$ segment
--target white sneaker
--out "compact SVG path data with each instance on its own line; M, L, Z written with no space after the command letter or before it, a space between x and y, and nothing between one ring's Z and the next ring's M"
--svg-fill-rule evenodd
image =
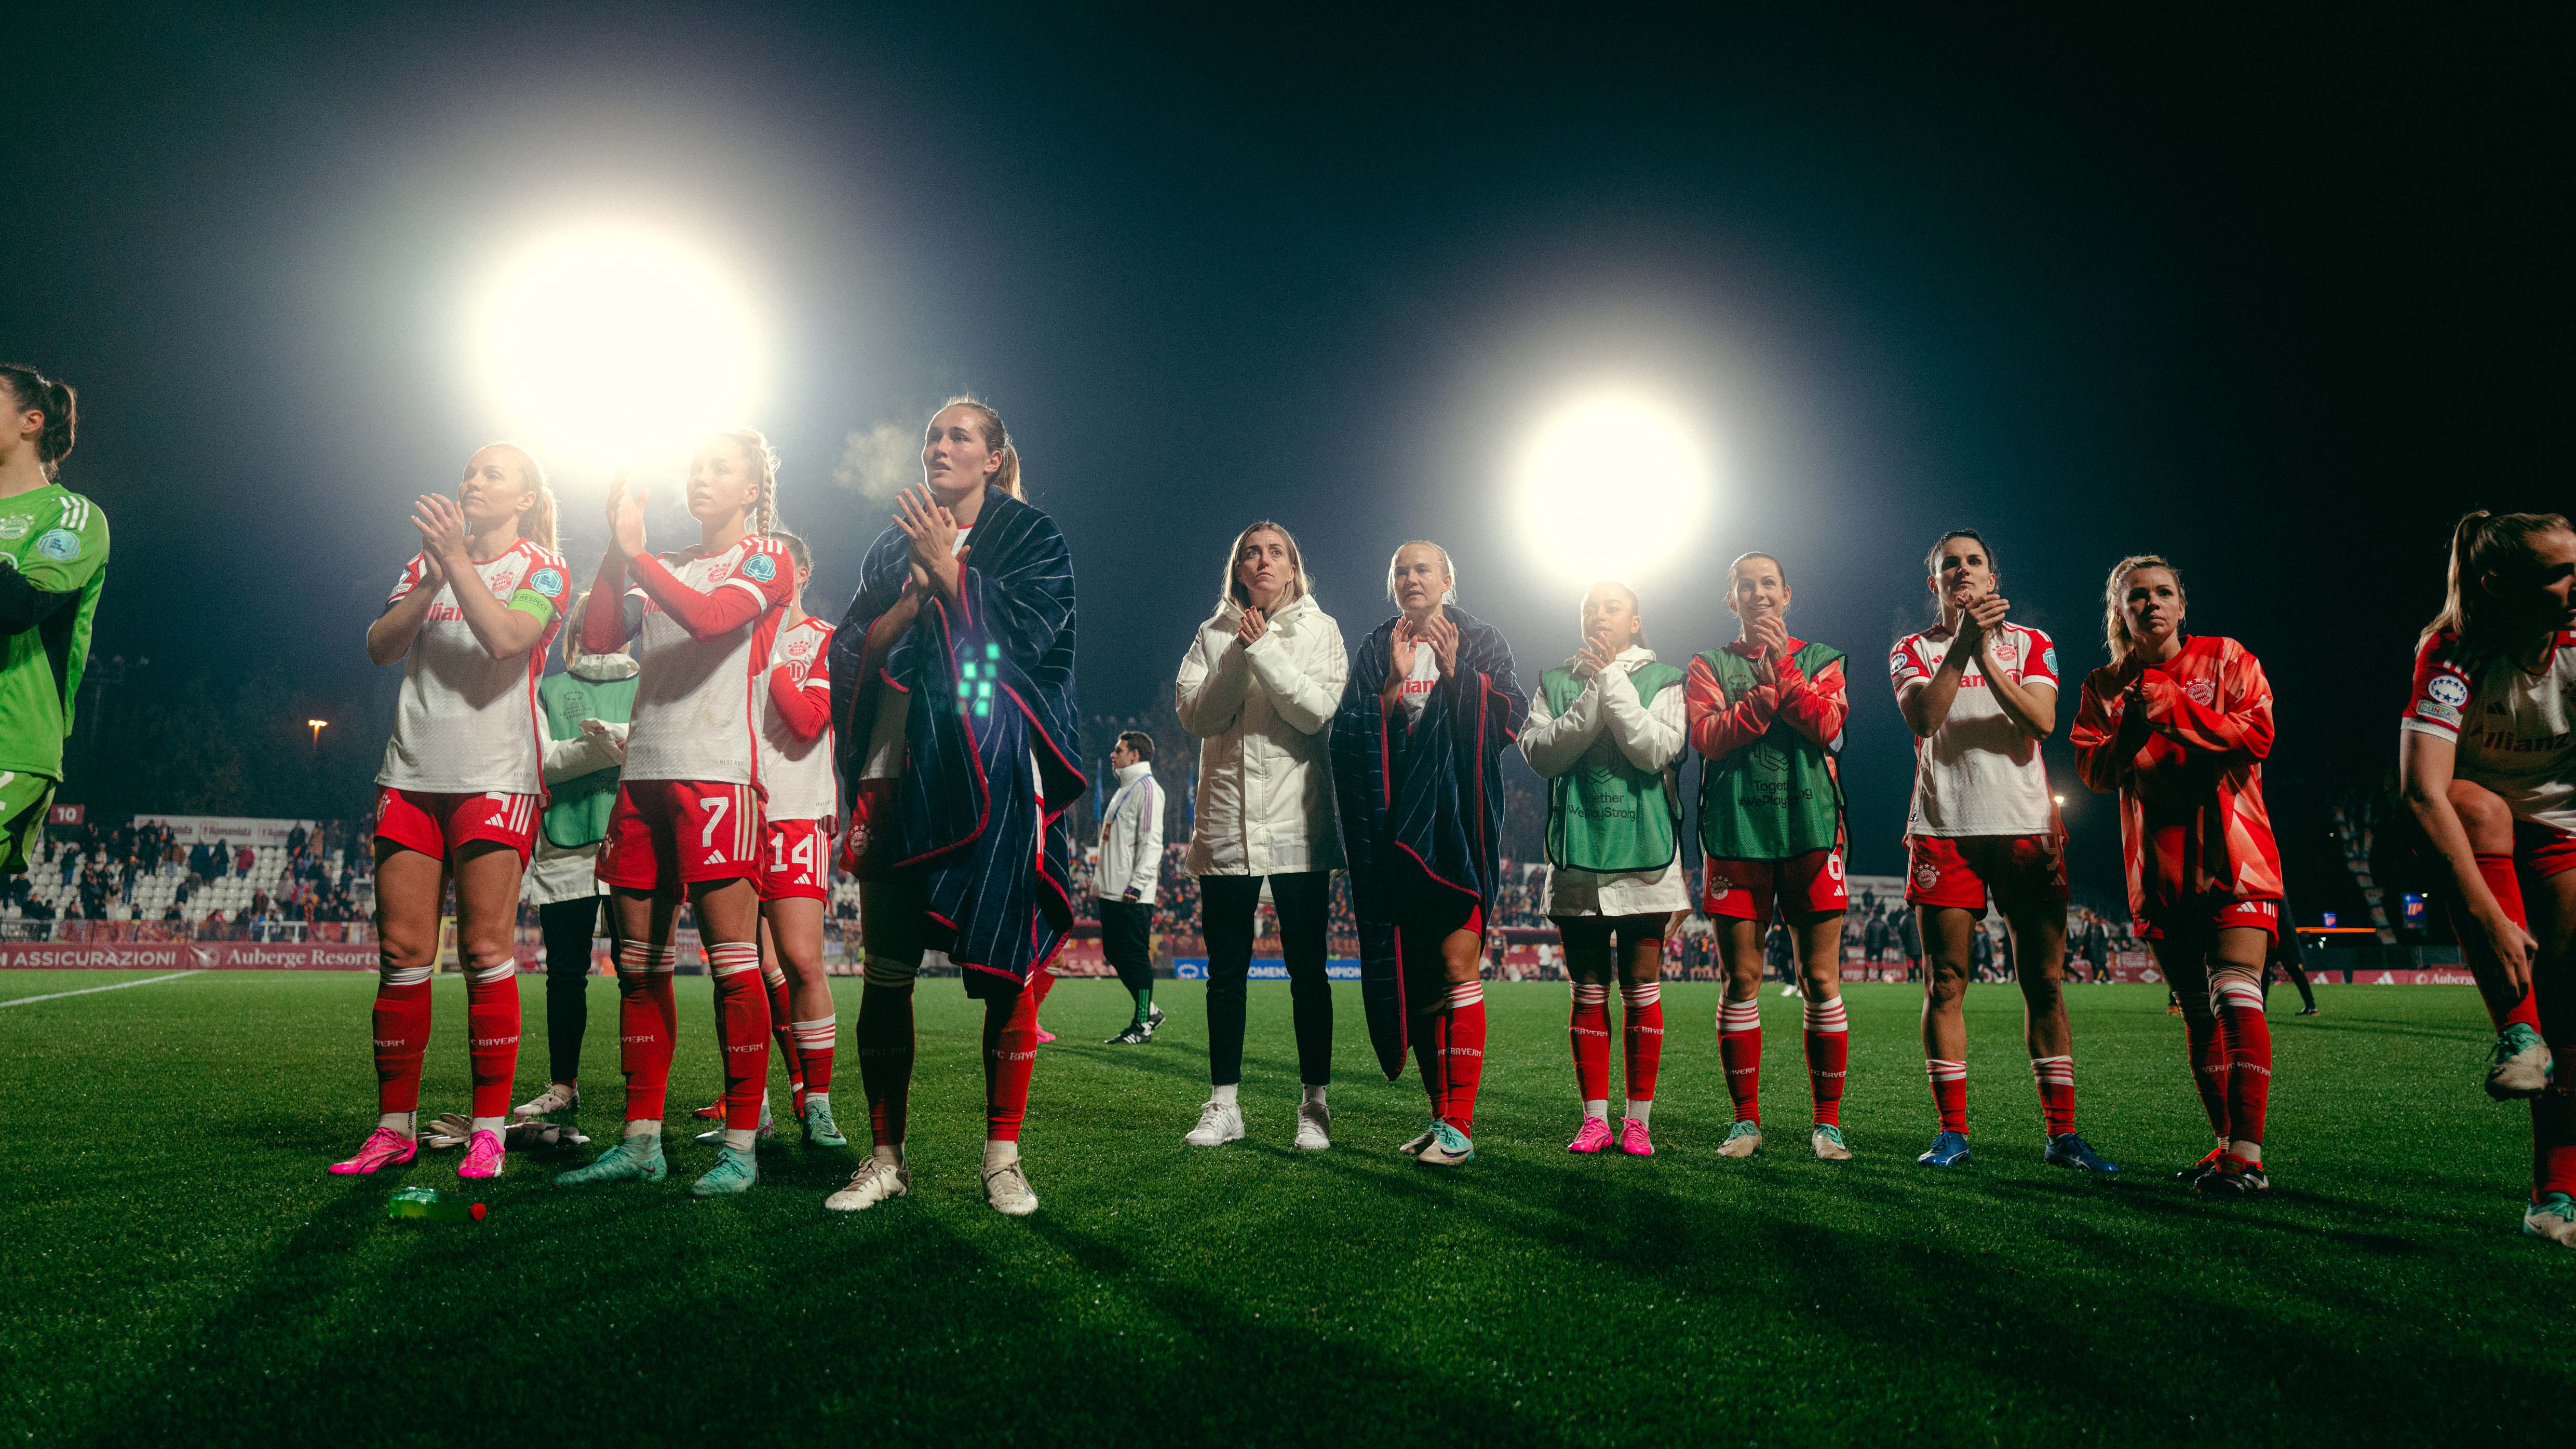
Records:
M854 1174L848 1185L825 1198L824 1205L828 1210L843 1212L859 1211L889 1199L908 1195L910 1182L909 1168L899 1163L890 1163L871 1155Z
M1330 1113L1327 1105L1319 1102L1301 1102L1298 1110L1295 1146L1298 1150L1313 1151L1327 1150L1331 1146L1330 1129Z
M1211 1100L1204 1105L1197 1126L1184 1137L1184 1144L1201 1147L1211 1147L1242 1139L1246 1134L1239 1104Z
M1040 1203L1026 1175L1023 1161L1015 1158L1009 1162L984 1172L983 1181L989 1205L1004 1215L1023 1216L1033 1213Z
M514 1117L543 1117L558 1112L576 1109L580 1100L577 1087L569 1088L561 1084L550 1084L545 1091L529 1101L512 1109Z

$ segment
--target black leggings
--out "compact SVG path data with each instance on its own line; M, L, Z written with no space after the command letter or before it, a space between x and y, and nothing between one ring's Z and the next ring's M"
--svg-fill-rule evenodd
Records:
M574 1081L577 1075L587 1023L586 981L592 958L592 945L599 923L605 896L587 896L540 905L539 914L547 975L547 1027L551 1081Z
M1313 1087L1329 1084L1333 1025L1332 991L1326 971L1331 871L1269 875L1289 979L1301 1081ZM1254 940L1254 923L1263 877L1243 875L1201 876L1202 928L1209 955L1207 1004L1211 1081L1216 1087L1239 1084L1246 1016L1246 987Z

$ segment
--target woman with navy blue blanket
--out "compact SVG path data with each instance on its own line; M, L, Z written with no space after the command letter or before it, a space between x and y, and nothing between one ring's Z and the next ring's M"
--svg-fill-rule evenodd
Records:
M926 429L923 484L900 495L894 523L868 550L857 594L834 637L831 675L841 775L850 821L843 862L861 882L866 974L854 1036L874 1141L870 1158L825 1206L851 1212L910 1191L903 1144L914 1047L912 991L925 951L941 951L962 970L968 995L983 999L988 1130L981 1175L989 1203L1004 1214L1025 1215L1038 1206L1018 1151L1034 1058L1040 985L1072 922L1065 810L1086 791L1074 727L1075 590L1069 551L1052 518L1024 501L1018 455L1003 421L991 407L962 396L942 407Z
M1399 548L1389 568L1388 593L1401 611L1358 644L1330 739L1339 816L1362 950L1363 994L1373 1041L1390 1080L1400 1075L1408 1046L1416 1057L1430 1101L1432 1125L1401 1149L1425 1165L1454 1166L1473 1158L1473 1115L1487 1035L1480 971L1485 921L1494 901L1502 820L1501 753L1515 743L1529 708L1502 633L1457 608L1453 566L1443 547L1417 540Z

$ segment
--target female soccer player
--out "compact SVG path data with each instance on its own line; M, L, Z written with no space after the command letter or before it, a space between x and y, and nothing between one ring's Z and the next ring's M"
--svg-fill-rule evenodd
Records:
M1289 978L1301 1083L1294 1145L1316 1151L1330 1147L1329 1085L1333 1023L1332 993L1327 973L1331 875L1343 862L1333 800L1326 733L1349 679L1348 655L1338 624L1315 601L1297 544L1284 527L1264 519L1242 530L1231 551L1216 613L1203 624L1181 664L1176 685L1177 717L1202 743L1193 832L1184 867L1199 881L1210 980L1207 995L1211 1097L1185 1143L1211 1147L1246 1135L1238 1099L1255 913L1266 881L1273 900Z
M2066 938L2065 836L2039 751L2054 724L2059 677L2053 642L2040 630L2008 622L1991 549L1975 530L1963 528L1939 537L1926 558L1926 583L1940 610L1936 628L1901 639L1888 661L1897 704L1916 738L1917 769L1907 832L1908 896L1930 956L1921 1031L1939 1126L1922 1164L1948 1167L1969 1161L1963 1001L1976 942L1991 900L2004 912L2025 1007L2025 1039L2042 1107L2046 1163L2079 1170L2114 1172L2118 1167L2095 1154L2075 1130L2071 1034L2062 997Z
M527 902L537 907L547 971L547 1031L550 1078L546 1091L513 1109L516 1116L534 1119L579 1108L577 1073L588 1020L587 985L592 945L603 919L603 892L595 867L614 802L636 690L637 662L623 651L595 655L580 649L580 628L560 631L565 670L541 679L537 694L549 736L545 776L549 793L528 874ZM566 615L578 619L582 603L575 602Z
M1680 804L1674 768L1686 746L1684 670L1659 662L1647 643L1636 594L1624 584L1604 580L1586 591L1579 616L1583 644L1564 665L1544 671L1518 745L1530 766L1550 783L1546 849L1551 869L1542 911L1560 930L1573 999L1569 1030L1583 1121L1568 1151L1597 1154L1615 1140L1608 1119L1608 988L1615 974L1624 1003L1623 1033L1626 1099L1615 1141L1628 1155L1653 1155L1649 1123L1663 1034L1660 982L1665 931L1690 906L1679 850Z
M698 1198L741 1193L758 1180L754 1146L768 1066L770 1009L760 974L758 872L763 829L756 701L793 589L792 562L776 540L777 457L761 434L747 429L710 436L693 454L685 498L702 536L697 544L662 556L646 549L643 494L629 496L621 475L607 500L610 541L581 618L584 649L609 653L632 641L640 672L623 773L598 862L599 878L610 887L620 993L621 1062L627 1079L625 1135L590 1164L555 1179L569 1186L666 1177L661 1135L676 1027L674 917L684 895L691 907L713 978L717 1032L724 1049L725 1137L717 1162L689 1189Z
M1717 1027L1736 1120L1718 1151L1728 1157L1749 1157L1761 1146L1759 1079L1762 1044L1759 1004L1765 936L1776 912L1794 934L1804 1006L1804 1038L1813 1105L1811 1148L1820 1159L1845 1161L1852 1155L1838 1125L1848 1054L1847 1019L1839 994L1840 933L1849 897L1842 856L1844 801L1836 765L1849 708L1844 653L1792 637L1784 623L1794 595L1777 558L1750 551L1731 564L1729 606L1739 619L1738 641L1695 656L1687 674L1686 707L1691 746L1704 758L1699 795L1704 913L1718 923L1728 982Z
M914 1045L912 993L925 950L940 949L963 970L968 995L983 1000L987 1127L981 1180L990 1206L1024 1216L1039 1205L1019 1154L1047 968L1071 925L1066 808L1088 788L1074 751L1074 581L1069 552L1053 519L1023 499L1020 457L999 414L961 396L931 418L922 450L924 484L899 496L895 523L868 550L858 591L835 636L831 669L842 772L853 788L844 860L861 881L867 968L854 1035L870 1111L873 1152L826 1207L851 1212L909 1191L904 1142Z
M2261 787L2262 764L2273 746L2273 697L2258 659L2236 640L2183 633L2187 597L2177 570L2160 556L2140 554L2115 564L2105 587L2105 638L2111 662L2087 675L2071 739L2084 780L2094 792L2119 794L2131 913L2167 978L2178 985L2196 1082L2219 1145L2184 1174L2204 1196L2236 1197L2268 1189L2262 1138L2273 1061L2261 985L2267 953L2280 928L2281 867Z
M70 728L110 546L107 522L91 500L59 486L57 472L76 441L75 390L21 364L0 364L0 565L0 664L0 879L24 873L40 843L51 800L63 773L63 744Z
M767 791L766 828L758 878L764 943L763 969L781 1049L790 1068L792 1098L807 1144L835 1148L848 1146L833 1117L829 1096L838 1019L822 963L823 930L838 808L831 712L829 653L834 630L829 623L804 611L803 594L812 576L811 550L803 538L780 529L771 535L791 556L794 583L785 624L773 644L764 700L761 742L762 781Z
M2480 513L2464 515L2454 530L2444 611L2423 631L2400 739L2401 793L2446 876L2447 904L2499 1032L2486 1084L2490 1095L2533 1098L2533 1189L2523 1220L2527 1233L2576 1248L2576 1084L2553 1073L2553 1056L2576 1043L2576 993L2567 962L2576 937L2576 536L2564 515Z
M1430 1101L1431 1127L1399 1149L1427 1165L1454 1166L1473 1159L1473 1116L1488 1031L1480 977L1485 923L1498 885L1502 802L1498 756L1516 740L1530 708L1502 633L1456 607L1454 568L1441 545L1416 540L1399 547L1390 563L1387 592L1402 612L1373 630L1356 652L1333 726L1331 753L1339 819L1363 954L1363 995L1381 1065L1391 1080L1400 1075L1408 1044L1416 1056Z
M504 1132L522 1022L513 942L521 880L544 799L544 728L536 707L536 684L567 584L564 561L555 551L554 501L536 459L515 445L500 442L471 455L457 497L420 496L410 518L422 541L366 637L371 662L407 661L393 732L383 757L375 837L381 982L372 1013L381 1120L356 1153L328 1170L357 1176L409 1162L418 1150L417 1108L443 897L453 882L466 979L472 1121L460 1177L497 1177L505 1166Z

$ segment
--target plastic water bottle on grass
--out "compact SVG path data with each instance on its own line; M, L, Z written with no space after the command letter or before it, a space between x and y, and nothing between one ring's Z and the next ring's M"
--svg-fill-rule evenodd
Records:
M415 1187L396 1191L388 1203L387 1216L390 1220L421 1220L441 1222L478 1222L484 1219L486 1212L485 1204L441 1193L435 1189Z

